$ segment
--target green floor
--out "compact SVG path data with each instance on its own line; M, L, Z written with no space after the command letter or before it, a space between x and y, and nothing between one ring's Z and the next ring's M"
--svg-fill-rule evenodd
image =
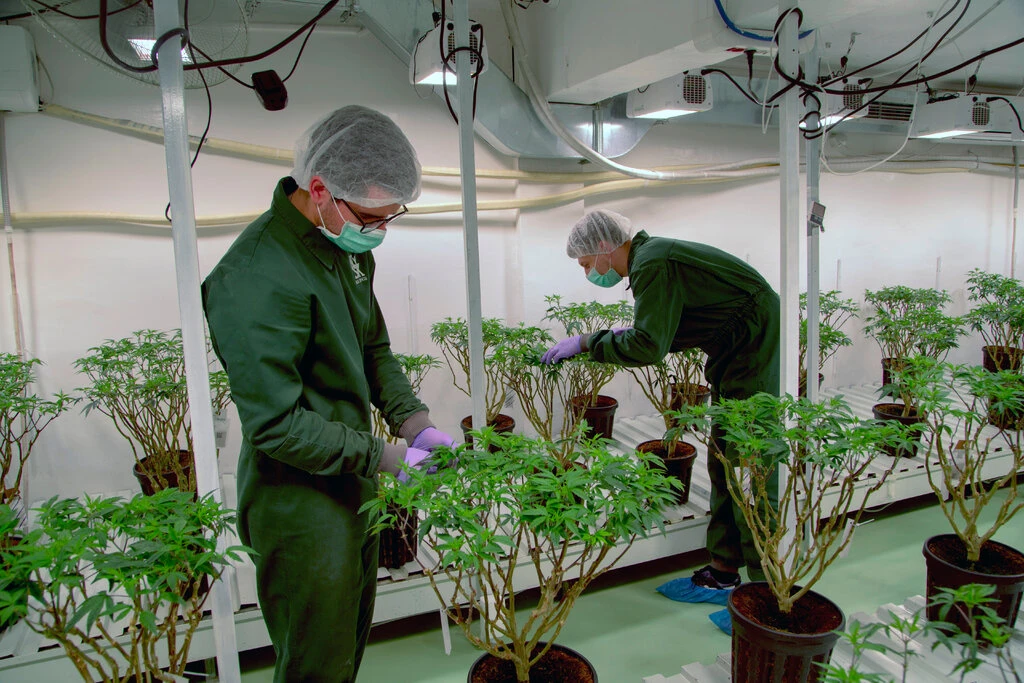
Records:
M659 673L668 676L679 672L681 666L695 661L709 663L730 647L730 640L706 618L720 606L676 603L654 591L659 584L688 573L702 563L697 555L671 558L618 571L600 586L593 586L578 600L558 640L588 657L605 683L640 683L642 677ZM879 605L890 602L901 603L906 597L925 593L925 571L921 548L926 537L949 531L948 523L932 499L924 498L874 513L857 531L846 556L835 562L815 589L837 603L847 615L860 611L873 612ZM465 681L470 664L481 654L470 646L460 631L452 629L452 654L446 657L437 614L376 626L358 678L364 683L389 683L400 681L423 683L449 683ZM259 683L272 681L273 652L268 648L242 654L243 682ZM1024 512L1002 529L995 538L1020 549L1024 544Z

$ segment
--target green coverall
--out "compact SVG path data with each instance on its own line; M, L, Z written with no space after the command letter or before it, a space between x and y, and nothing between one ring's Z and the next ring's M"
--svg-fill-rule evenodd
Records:
M376 476L384 443L371 435L371 402L381 410L393 432L406 436L429 424L425 406L415 397L400 366L392 354L386 327L372 289L374 261L370 253L350 255L329 242L287 198L298 186L288 176L278 183L270 209L243 231L202 285L203 301L215 351L229 375L232 397L239 414L243 438L238 467L238 524L241 541L254 548L259 600L277 658L275 683L354 681L372 622L377 566L377 536L367 535L368 519L357 510L377 494Z
M592 359L631 367L652 364L662 360L667 353L697 346L709 355L704 374L712 389L712 398L745 398L762 391L778 396L780 379L779 358L780 305L778 296L758 272L743 261L717 248L697 243L650 236L642 230L633 237L628 258L628 278L635 302L633 329L624 333L598 332L588 340ZM746 564L751 580L763 580L764 576L747 525L728 492L724 468L719 459L708 454L708 471L712 486L706 546L712 557L735 568ZM721 451L734 460L734 449L727 449L720 429L713 425L712 436ZM777 478L770 487L771 504L777 504Z

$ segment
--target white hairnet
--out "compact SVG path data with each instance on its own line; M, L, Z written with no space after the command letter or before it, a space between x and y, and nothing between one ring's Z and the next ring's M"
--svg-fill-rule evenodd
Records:
M415 151L406 136L390 118L380 112L358 105L350 105L334 111L307 130L295 145L295 169L290 173L301 188L308 190L311 177L319 175L333 196L368 208L409 203L420 195L421 169Z
M609 253L627 242L632 237L632 223L627 217L613 211L600 209L588 213L575 224L568 237L566 251L569 258L578 258L589 255Z

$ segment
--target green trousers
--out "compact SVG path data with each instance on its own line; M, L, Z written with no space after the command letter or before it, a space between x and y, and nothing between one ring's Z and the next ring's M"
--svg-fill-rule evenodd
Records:
M358 476L314 477L255 453L258 485L246 488L240 475L239 538L256 551L257 590L264 619L276 654L274 683L346 683L355 681L372 623L377 571L378 536L367 534L368 519L356 513L364 499L376 493L375 482Z
M749 307L723 330L710 354L705 374L712 388L712 401L722 398L746 398L760 392L779 394L780 375L779 356L779 298L771 289L752 297ZM749 578L755 581L765 579L759 557L741 509L733 500L728 490L725 466L713 453L709 453L707 467L711 484L710 515L705 545L712 558L726 565L737 567L746 566ZM712 441L731 463L736 461L734 448L728 447L718 426L712 425ZM768 504L778 508L778 479L776 471L768 482Z

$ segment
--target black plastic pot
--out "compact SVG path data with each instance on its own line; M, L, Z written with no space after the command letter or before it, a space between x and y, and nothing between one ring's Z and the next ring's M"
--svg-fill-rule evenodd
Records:
M152 466L152 458L148 457L136 462L133 467L133 473L139 483L143 494L149 496L154 495L157 491L169 488L178 488L188 492L197 492L194 470L194 461L192 453L187 450L179 450L179 461L180 473L185 482L179 481L179 472L172 469L156 472ZM185 483L182 489L181 483Z
M693 445L680 441L675 442L671 453L669 453L664 441L659 439L642 442L637 446L637 450L657 456L662 462L667 474L681 482L682 488L675 492L677 505L687 504L690 492L693 465L697 455L697 450Z
M895 421L907 427L924 421L923 417L919 416L915 408L911 408L911 415L907 416L902 415L905 407L902 403L879 403L872 407L873 417L877 420L884 420ZM915 441L910 448L894 448L886 446L882 448L883 452L894 458L912 458L918 453L921 434L919 430Z
M732 683L814 683L822 679L823 671L819 664L828 664L834 645L839 637L836 632L845 626L845 617L839 607L823 596L811 591L798 601L790 615L780 615L776 602L766 582L743 583L731 592L727 607L732 618ZM784 622L786 630L769 625Z
M507 415L499 413L488 425L493 428L496 433L511 433L515 427L515 422L513 418ZM472 417L471 415L461 419L460 426L464 436L465 444L473 445L473 440L469 433L472 429Z
M590 662L581 654L569 648L553 643L548 651L530 670L530 683L597 683L598 679L596 671ZM510 661L500 659L486 653L475 661L471 668L467 679L467 683L517 683L517 678L514 664ZM538 648L543 647L544 643L539 643Z
M995 586L995 592L991 597L999 601L992 606L996 612L1012 628L1016 620L1024 593L1024 553L996 541L989 541L982 545L981 557L975 568L967 568L966 550L961 540L955 534L944 534L930 537L925 543L922 551L925 558L927 574L926 596L929 603L941 587L954 589L970 583L987 584ZM964 616L952 610L945 620L957 625L964 631L968 625ZM938 619L938 607L928 606L927 615L930 620Z
M395 524L381 531L379 537L378 565L382 567L392 569L400 567L415 559L415 551L418 546L418 518L414 515L406 515L404 511L389 505L388 512L396 516Z
M586 420L588 427L586 431L587 438L597 435L607 439L612 439L614 416L618 404L617 400L608 396L598 395L596 404L589 404L589 396L585 397L578 396L570 399L570 408L573 412L575 418L574 423L578 423L581 419Z
M1024 357L1024 349L1014 347L1002 346L986 346L982 346L983 363L983 367L990 372L997 372L1001 370L1009 370L1018 371L1021 366L1022 355Z

